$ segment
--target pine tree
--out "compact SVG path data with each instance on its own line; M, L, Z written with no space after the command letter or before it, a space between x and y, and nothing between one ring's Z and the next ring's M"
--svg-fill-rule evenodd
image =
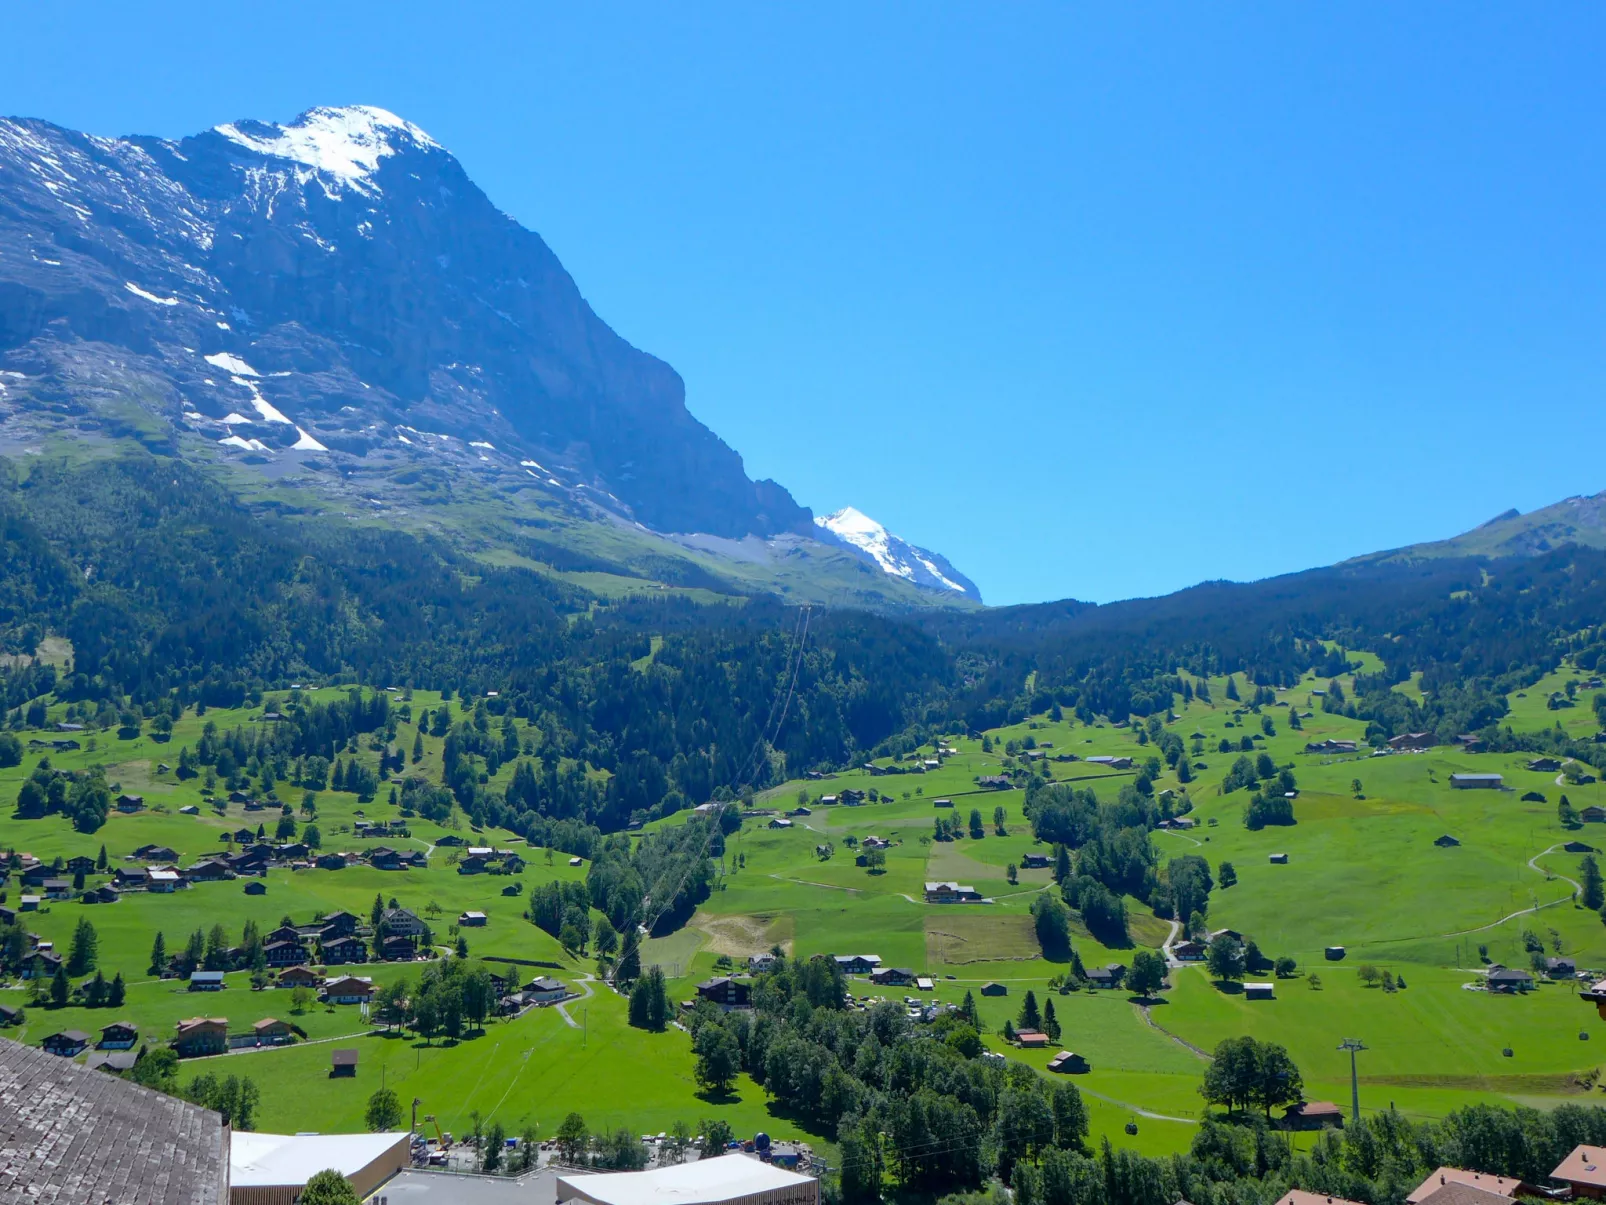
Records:
M147 973L153 975L160 975L167 965L167 957L164 934L159 930L155 936L151 952L150 964Z
M370 920L371 925L377 927L380 923L384 910L384 903L382 895L377 892L371 909Z
M1055 865L1053 875L1055 883L1062 884L1069 879L1071 872L1069 853L1065 845L1061 844L1056 846L1055 855Z
M96 862L96 868L100 871L106 871L108 864L108 858L106 846L101 844Z
M1025 1030L1040 1030L1042 1026L1042 1017L1034 992L1028 988L1019 1015L1019 1028Z
M1240 696L1234 675L1228 675L1226 682L1225 693L1226 698L1231 701L1240 701Z
M122 1007L125 999L126 991L124 981L119 971L114 976L109 987L107 1002L108 1006L114 1008Z
M1055 1013L1055 1009L1052 999L1047 999L1044 1005L1043 1014L1043 1030L1051 1040L1056 1041L1060 1038L1061 1029Z
M56 1007L63 1007L68 1003L70 992L70 986L64 967L58 966L52 979L50 990L51 1004Z
M424 754L424 746L422 738L422 729L416 732L412 748L412 761L416 764L421 760Z
M98 957L98 937L92 924L85 918L80 918L75 926L66 967L67 973L74 976L84 975L95 968Z

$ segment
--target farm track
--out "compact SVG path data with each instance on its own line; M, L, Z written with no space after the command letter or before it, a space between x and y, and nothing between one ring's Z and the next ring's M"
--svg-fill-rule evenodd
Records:
M1206 1062L1212 1061L1212 1056L1202 1049L1188 1042L1167 1029L1153 1018L1150 1005L1134 1005L1147 1025L1171 1040L1198 1058Z

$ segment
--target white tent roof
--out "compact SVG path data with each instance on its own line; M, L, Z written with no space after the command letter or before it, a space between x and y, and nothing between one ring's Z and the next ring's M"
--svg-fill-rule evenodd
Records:
M315 1173L333 1167L350 1178L398 1143L410 1139L406 1132L394 1132L324 1135L284 1135L239 1130L232 1134L230 1152L230 1182L235 1187L304 1185Z
M738 1152L650 1171L612 1173L559 1178L560 1200L580 1197L605 1205L694 1205L731 1200L810 1183L814 1178L783 1170Z

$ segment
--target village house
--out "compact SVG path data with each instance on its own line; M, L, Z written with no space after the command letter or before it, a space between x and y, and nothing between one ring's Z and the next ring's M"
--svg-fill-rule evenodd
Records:
M561 1001L569 994L564 984L553 978L544 976L532 980L524 986L521 993L525 998L525 1002L544 1006Z
M139 1034L138 1026L130 1021L124 1020L111 1023L102 1027L98 1048L104 1050L123 1050L130 1049L137 1043Z
M1429 732L1417 732L1401 734L1389 739L1387 743L1390 748L1399 751L1429 749L1436 743L1433 734Z
M78 855L66 860L64 865L66 871L72 874L82 873L88 875L96 872L96 863L94 858L84 855Z
M772 830L785 829L789 829L793 827L792 820L782 817L774 817L769 822L767 827Z
M1357 751L1358 746L1355 740L1327 739L1317 742L1308 742L1303 749L1307 753L1324 754L1353 753Z
M74 1029L70 1029L48 1035L41 1041L41 1047L48 1053L65 1057L74 1057L88 1047L91 1038L86 1033Z
M1586 823L1599 823L1606 822L1606 809L1598 805L1589 805L1579 810L1580 819Z
M1202 943L1190 940L1184 940L1173 945L1171 949L1172 956L1178 961L1187 962L1199 962L1204 960L1207 954L1207 947Z
M916 978L916 973L912 969L891 967L877 969L870 976L872 983L883 986L907 986L913 984Z
M1454 789L1501 789L1503 785L1503 776L1496 773L1455 773L1450 776L1450 786Z
M272 1046L288 1044L294 1040L294 1031L288 1022L270 1017L261 1019L253 1024L251 1037L255 1040L253 1044L260 1046Z
M996 982L990 982L985 984L979 989L981 995L989 997L1000 997L1007 996L1008 990L1006 985Z
M323 982L323 978L305 964L288 967L277 975L277 986L284 988L306 987L312 989L319 989Z
M1565 956L1547 957L1545 962L1547 977L1554 979L1573 978L1577 972L1577 967L1574 959Z
M1497 1198L1513 1199L1518 1196L1541 1196L1540 1190L1517 1179L1445 1166L1441 1166L1418 1185L1406 1198L1407 1205L1421 1205L1447 1187L1461 1186ZM1458 1197L1453 1205L1498 1205L1479 1198L1464 1202Z
M142 810L145 805L142 795L122 794L115 800L115 806L118 811L124 813L133 813Z
M1119 987L1126 972L1125 965L1113 963L1102 967L1087 968L1086 975L1089 985L1095 988L1115 989Z
M750 1007L751 983L726 976L711 979L695 985L698 997L720 1006L724 1010Z
M152 868L148 873L147 891L154 893L171 894L186 885L182 877L178 871L166 868Z
M869 954L857 954L855 955L832 955L833 961L844 974L855 975L863 975L872 973L881 965L881 959L879 955Z
M216 991L223 990L226 985L224 972L219 970L196 970L191 972L188 982L188 991Z
M1048 869L1051 865L1051 859L1047 854L1029 853L1022 857L1020 865L1022 869Z
M427 926L416 914L405 908L385 908L381 914L380 924L389 936L420 937L427 931Z
M1313 1130L1327 1128L1343 1128L1343 1115L1341 1110L1334 1102L1318 1101L1309 1101L1288 1106L1281 1120L1283 1128L1291 1130Z
M182 1057L195 1057L220 1053L227 1049L227 1018L190 1018L176 1022L173 1048Z
M179 853L170 847L148 844L137 849L129 856L135 859L150 862L170 863L177 860Z
M320 940L321 960L327 965L338 965L366 962L368 954L367 947L361 939L354 936L332 936L327 940Z
M924 895L927 903L946 903L979 902L982 897L975 887L949 881L935 882L929 881L924 883Z
M1048 1046L1049 1040L1046 1034L1035 1030L1019 1030L1016 1035L1017 1044L1023 1048L1042 1048Z
M331 980L324 985L323 996L327 1003L339 1005L346 1004L361 1004L370 1001L374 991L372 979L367 977L342 976Z
M1534 987L1533 977L1526 971L1496 965L1490 969L1486 979L1489 991L1507 994L1531 992Z
M462 927L484 927L487 922L487 915L481 911L464 911L459 915L457 923Z
M994 775L976 777L976 784L984 789L1005 790L1012 788L1013 783L1007 776Z
M1606 1148L1579 1145L1551 1172L1551 1179L1563 1182L1571 1186L1575 1198L1586 1198L1598 1201L1606 1197Z

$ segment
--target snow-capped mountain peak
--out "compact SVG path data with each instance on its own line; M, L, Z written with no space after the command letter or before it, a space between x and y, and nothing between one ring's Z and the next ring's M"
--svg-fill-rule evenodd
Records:
M957 592L980 601L979 589L943 556L911 544L888 531L883 525L850 505L828 515L814 518L816 525L825 533L889 575L900 577L924 588Z
M295 162L325 173L365 194L374 188L372 180L382 159L404 149L442 149L423 129L376 105L311 108L286 125L246 121L215 126L216 133L255 153Z

